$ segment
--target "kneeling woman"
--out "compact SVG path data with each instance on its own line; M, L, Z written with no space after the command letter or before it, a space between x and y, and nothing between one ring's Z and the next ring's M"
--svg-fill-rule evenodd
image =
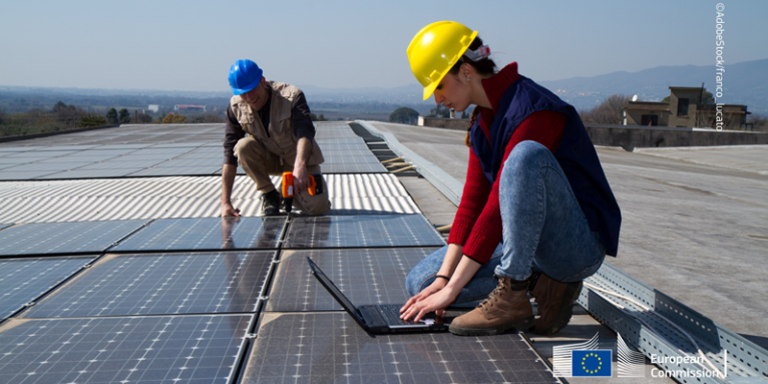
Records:
M407 275L406 286L412 297L401 310L402 319L417 319L432 311L442 314L447 306L482 301L474 310L455 319L450 328L452 333L462 335L491 335L511 329L532 330L540 334L553 334L566 325L571 318L571 307L582 287L582 280L598 271L606 254L616 256L621 215L594 148L576 110L548 90L520 75L514 62L497 72L488 47L483 45L477 33L458 23L445 21L430 24L417 33L407 50L412 71L424 88L425 101L433 92L436 102L460 112L475 104L466 143L471 148L466 182L447 245L423 260ZM540 317L534 320L528 291L538 304Z

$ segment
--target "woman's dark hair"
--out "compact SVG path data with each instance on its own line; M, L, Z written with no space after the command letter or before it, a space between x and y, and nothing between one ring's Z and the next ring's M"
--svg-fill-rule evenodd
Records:
M463 55L449 71L450 74L455 75L459 74L460 67L464 62L470 65L481 75L492 75L496 73L496 64L492 59L484 58L477 61L473 61ZM483 44L481 37L476 37L469 46L468 49L473 51L479 49Z
M475 61L470 60L463 55L452 68L447 72L453 75L458 75L462 64L466 63L472 66L479 75L491 75L495 74L497 68L495 62L491 59L485 58ZM475 107L471 115L469 125L465 139L465 145L471 148L471 142L469 132L470 129L474 124L479 113L479 108ZM469 50L476 50L482 46L483 42L480 37L476 37L468 47Z

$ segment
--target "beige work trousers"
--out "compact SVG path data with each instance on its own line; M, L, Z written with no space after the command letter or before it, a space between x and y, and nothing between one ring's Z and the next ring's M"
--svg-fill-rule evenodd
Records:
M283 172L293 171L295 152L291 158L281 157L271 152L260 142L249 136L246 136L238 141L233 150L239 163L246 173L256 184L257 189L264 194L270 192L276 188L268 176L281 176ZM322 193L314 196L310 195L308 190L304 190L294 196L293 206L310 215L321 215L330 210L331 205L328 195L327 183L323 182L324 186ZM318 164L306 167L309 174L321 174L321 169Z

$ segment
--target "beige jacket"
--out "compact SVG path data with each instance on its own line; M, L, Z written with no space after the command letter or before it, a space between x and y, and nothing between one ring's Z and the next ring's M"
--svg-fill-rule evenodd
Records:
M301 91L297 87L283 83L271 81L266 81L272 90L269 128L269 136L268 136L259 116L239 95L234 96L229 100L233 112L244 131L263 144L267 150L280 157L282 161L295 162L297 142L291 120L291 115L293 108L293 102ZM307 162L308 166L318 165L325 161L317 141L313 139L310 157Z

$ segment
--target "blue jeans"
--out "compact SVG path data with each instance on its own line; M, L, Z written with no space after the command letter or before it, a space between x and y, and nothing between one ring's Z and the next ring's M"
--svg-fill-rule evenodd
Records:
M604 260L605 248L600 242L597 232L592 232L566 177L561 167L551 152L541 144L531 141L523 141L515 146L505 163L499 181L499 200L502 222L502 240L487 263L480 268L459 294L454 304L474 303L487 297L497 284L496 276L510 277L515 280L525 280L534 272L543 273L556 280L564 282L580 281L596 272ZM412 297L432 283L443 262L448 245L431 254L414 267L406 278L406 289Z

